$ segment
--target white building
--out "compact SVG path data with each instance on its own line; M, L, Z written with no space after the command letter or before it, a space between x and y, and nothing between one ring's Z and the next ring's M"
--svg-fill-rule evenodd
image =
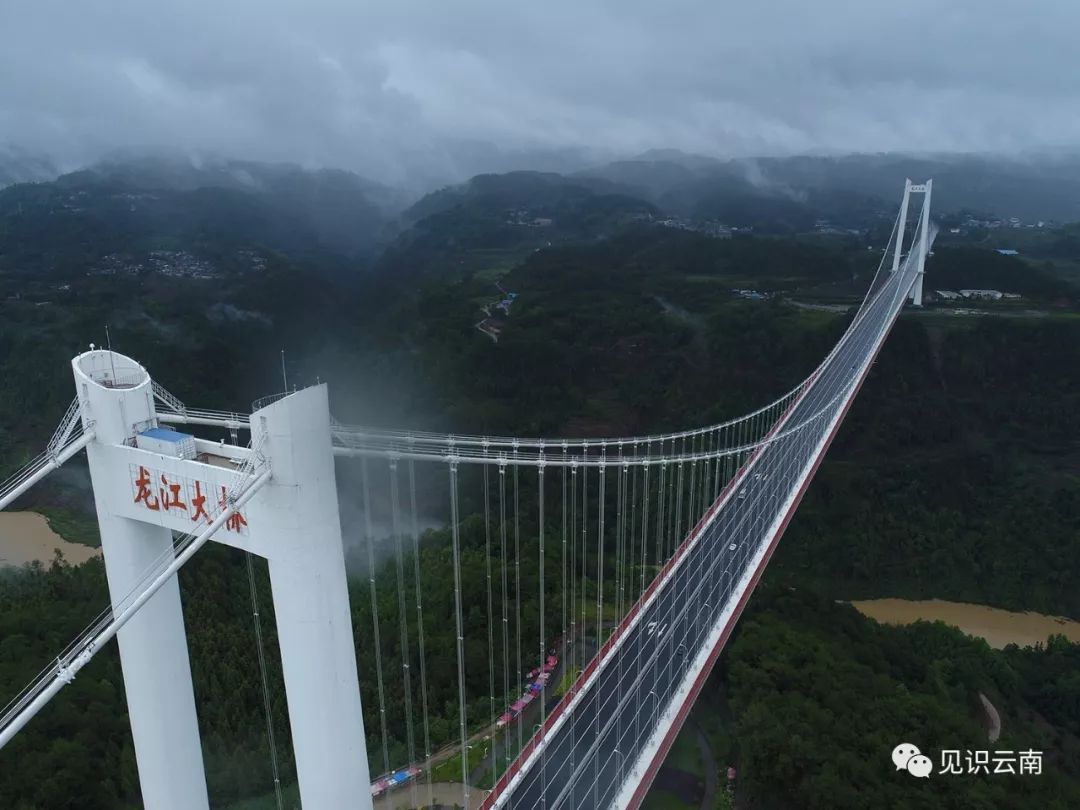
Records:
M1003 297L1003 293L999 291L990 289L963 289L959 291L961 296L968 299L976 299L999 300Z
M143 431L135 435L136 448L146 450L177 458L192 460L196 459L196 452L195 439L193 435L179 432L169 428L155 427Z
M944 300L953 300L958 299L962 296L954 291L942 290L935 290L934 292L937 297Z

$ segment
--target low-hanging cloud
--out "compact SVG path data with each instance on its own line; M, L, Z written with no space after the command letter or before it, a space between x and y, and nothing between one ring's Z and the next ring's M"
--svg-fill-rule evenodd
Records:
M1080 29L1080 6L1072 0L1048 0L1035 6L992 0L870 2L778 0L739 4L678 0L664 3L612 0L507 4L493 0L358 2L351 0L187 0L181 4L156 0L13 0L0 5L0 140L50 152L70 168L118 148L159 147L353 169L385 182L409 182L470 171L477 151L588 149L601 156L669 147L720 156L863 151L1017 151L1065 146L1080 140L1080 71L1076 71L1075 32Z

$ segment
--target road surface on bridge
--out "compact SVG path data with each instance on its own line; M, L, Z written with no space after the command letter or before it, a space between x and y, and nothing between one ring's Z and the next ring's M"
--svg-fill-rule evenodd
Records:
M584 810L611 806L619 787L684 680L689 667L731 599L741 601L709 655L709 663L698 679L698 689L735 622L752 586L739 592L740 580L747 574L762 544L774 544L785 524L776 529L777 520L790 516L801 494L780 514L802 475L825 453L813 453L822 441L831 441L836 413L847 408L891 324L891 318L913 277L905 264L866 305L864 315L787 415L785 425L796 426L828 407L828 411L805 429L785 435L760 450L714 504L711 518L698 525L699 540L686 551L683 561L660 587L613 649L608 650L601 668L547 733L547 742L503 794L499 806L524 809L545 808ZM666 749L662 745L635 800L640 801ZM680 717L668 735L673 738L697 691L680 700ZM771 553L771 547L755 566L759 575Z

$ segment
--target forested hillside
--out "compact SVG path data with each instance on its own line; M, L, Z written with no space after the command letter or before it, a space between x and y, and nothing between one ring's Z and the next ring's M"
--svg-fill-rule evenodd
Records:
M43 274L71 279L93 270L120 273L143 264L156 253L182 251L208 261L216 272L230 272L232 252L252 247L306 257L340 273L347 259L369 259L394 236L393 219L404 203L395 193L346 172L306 172L296 167L237 162L196 168L187 163L149 160L131 163L106 164L62 176L53 182L23 183L0 189L0 273L40 278Z
M886 344L870 382L866 385L781 546L774 575L792 583L814 581L845 597L893 596L946 598L1080 617L1076 580L1080 530L1080 394L1076 371L1080 366L1080 323L1074 320L1050 321L983 320L959 326L903 318Z
M1009 648L1002 654L941 624L920 623L906 627L884 627L862 617L853 609L807 591L770 587L759 592L695 710L708 730L719 761L739 763L739 793L760 806L856 810L869 807L972 808L1070 808L1080 802L1080 710L1074 668L1080 661L1080 647L1058 638L1042 650ZM997 751L1045 751L1042 776L939 774L941 749ZM911 741L933 757L935 774L922 781L894 768L888 756L898 741ZM1007 713L1004 735L990 745L976 705L981 692Z

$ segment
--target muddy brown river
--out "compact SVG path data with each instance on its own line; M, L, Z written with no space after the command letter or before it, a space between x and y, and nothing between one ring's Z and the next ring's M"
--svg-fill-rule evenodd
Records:
M920 620L932 621L939 620L958 628L967 634L985 639L991 647L1000 649L1011 643L1021 646L1032 646L1036 643L1044 643L1050 634L1063 634L1071 641L1080 643L1080 622L1066 618L1029 612L1013 612L976 604L931 600L913 601L889 598L876 600L852 601L852 605L863 614L885 624L908 624Z
M74 565L82 563L99 554L100 550L69 542L53 531L45 517L35 512L0 512L0 566L20 566L37 559L47 565L52 561L55 549L60 549L68 562Z

